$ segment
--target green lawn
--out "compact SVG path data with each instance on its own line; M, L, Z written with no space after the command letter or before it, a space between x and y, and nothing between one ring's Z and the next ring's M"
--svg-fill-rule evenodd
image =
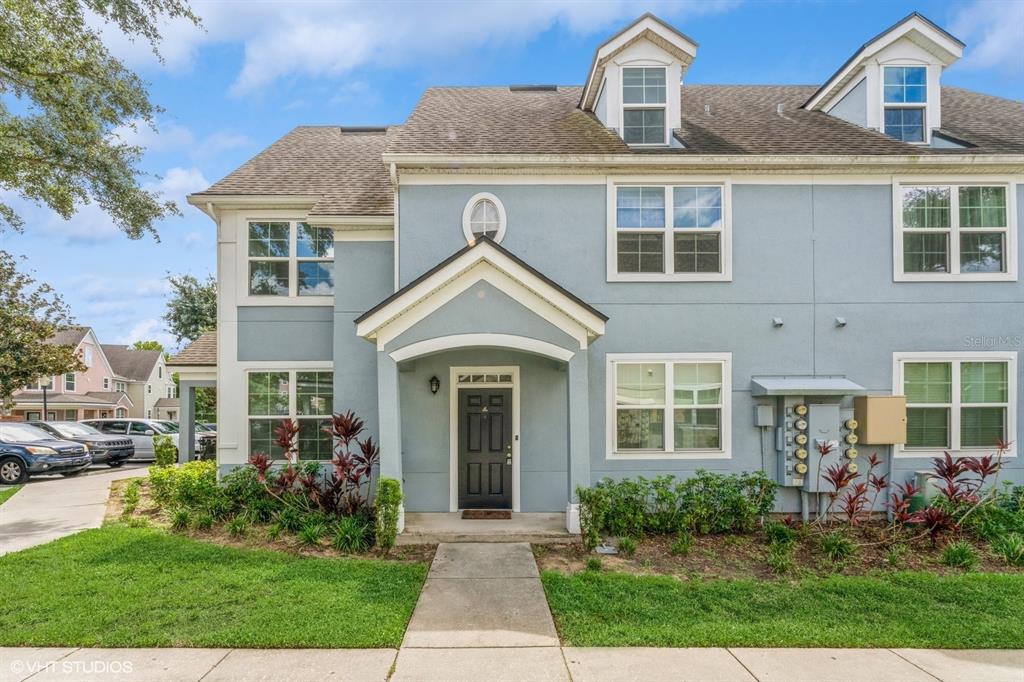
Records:
M20 485L15 485L13 486L0 486L0 505L1 505L13 496L22 486Z
M0 592L0 646L102 646L106 647L189 646L228 647L398 647L426 576L427 565L371 560L303 558L272 551L235 549L195 541L150 528L132 528L117 524L80 533L42 546L0 557L0 572L8 588Z
M571 575L548 571L541 576L555 620L565 644L577 646L780 646L986 648L1024 648L1024 574L967 574L945 577L922 573L903 573L864 577L835 576L794 581L682 581L669 577L583 572Z

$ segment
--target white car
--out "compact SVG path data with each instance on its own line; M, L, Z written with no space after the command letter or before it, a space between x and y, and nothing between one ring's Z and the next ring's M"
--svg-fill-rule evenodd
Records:
M116 435L127 435L132 441L135 447L135 456L129 461L155 461L154 437L158 435L166 435L171 437L176 447L178 440L177 430L160 420L131 418L107 418L99 419L82 420L82 422L97 429L105 434ZM196 444L198 447L198 436Z

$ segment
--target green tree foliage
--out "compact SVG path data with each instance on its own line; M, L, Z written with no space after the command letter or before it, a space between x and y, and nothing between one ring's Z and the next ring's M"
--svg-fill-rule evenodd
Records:
M156 235L153 224L161 218L180 213L174 203L140 187L138 166L143 149L125 142L112 133L119 127L152 126L159 109L150 102L143 81L105 48L97 27L101 22L116 27L133 39L147 40L158 55L159 23L168 18L184 18L198 25L199 21L183 0L0 0L0 188L35 203L45 205L68 220L82 203L95 202L107 213L115 225L133 239L148 233ZM20 232L25 223L11 205L0 202L0 228L7 224Z
M55 333L71 323L69 310L59 295L47 284L37 284L33 278L17 270L15 258L0 250L0 328L3 332L0 336L0 407L8 408L13 404L12 393L42 378L86 369L72 347L48 343Z
M138 350L149 350L164 351L164 347L159 341L153 340L147 340L143 341L141 340L135 342L133 345L133 349Z
M185 274L179 276L169 275L168 280L172 289L164 317L169 329L175 336L178 342L184 340L192 342L204 332L216 329L217 311L217 289L216 280L209 275L204 282L192 275Z

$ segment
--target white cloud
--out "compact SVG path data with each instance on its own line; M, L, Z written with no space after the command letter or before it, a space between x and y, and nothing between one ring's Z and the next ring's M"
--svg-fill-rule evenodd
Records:
M200 170L194 167L190 168L172 167L165 172L162 178L154 182L148 183L144 186L147 190L160 192L164 198L175 201L180 208L184 208L186 196L191 193L206 189L211 183L205 178Z
M171 289L170 285L165 278L138 278L118 277L107 274L103 275L96 275L86 274L74 280L75 287L80 293L95 302L110 303L123 301L128 294L134 300L145 298L160 298L170 293ZM112 310L112 306L107 307Z
M195 63L197 52L203 47L221 44L243 45L244 61L230 91L237 97L255 92L287 76L337 77L367 63L395 67L425 59L456 58L482 47L509 47L521 45L557 24L577 34L608 33L649 10L685 29L685 18L724 11L739 5L740 0L708 0L701 2L610 0L603 2L581 2L574 0L463 2L384 2L357 0L350 2L295 2L283 3L198 0L191 5L202 18L205 32L182 21L169 22L163 30L164 40L159 48L165 59L164 68L174 71L188 70ZM155 61L144 42L131 42L109 28L104 30L105 40L115 54L134 66L155 66Z
M207 136L202 142L201 148L198 151L202 153L216 152L239 148L251 144L251 140L247 135L222 131Z
M166 329L163 321L157 318L148 318L138 322L113 342L119 344L132 344L137 341L156 340L168 349L176 347L176 339Z
M155 130L143 120L135 119L126 124L115 128L112 132L112 136L125 143L142 147L148 151L159 151L171 149L178 149L191 146L194 141L194 136L188 128L171 122L163 123L157 121Z
M1020 72L1024 69L1024 2L1013 0L994 2L987 0L977 0L961 8L953 21L951 32L967 44L964 57L956 66L967 69L990 69L997 68Z

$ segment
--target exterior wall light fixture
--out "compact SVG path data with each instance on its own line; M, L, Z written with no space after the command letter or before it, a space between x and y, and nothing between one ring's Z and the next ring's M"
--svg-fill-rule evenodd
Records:
M440 381L436 375L429 378L429 387L432 394L436 394L440 387Z

